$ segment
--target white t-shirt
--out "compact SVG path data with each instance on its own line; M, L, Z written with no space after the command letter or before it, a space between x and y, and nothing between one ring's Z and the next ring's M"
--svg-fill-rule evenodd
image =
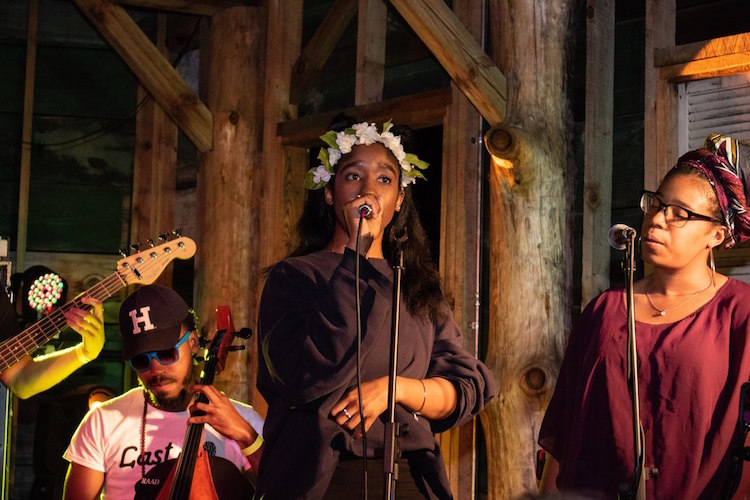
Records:
M146 472L155 465L170 459L176 459L181 451L187 427L188 411L174 412L163 411L148 405L145 428L145 454L140 454L141 428L144 400L143 388L137 387L90 410L80 424L63 456L69 461L105 473L102 498L117 500L132 499L134 495L134 486L142 477L141 456L145 459ZM225 438L206 423L203 435L203 448L212 452L215 448L215 456L225 458L243 470L248 464L237 442ZM262 436L263 419L251 406L232 400L233 404L243 418Z

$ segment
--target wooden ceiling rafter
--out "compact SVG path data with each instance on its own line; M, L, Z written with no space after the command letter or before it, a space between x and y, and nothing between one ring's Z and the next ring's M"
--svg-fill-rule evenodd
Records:
M229 7L242 5L246 5L246 2L227 0L223 1L209 0L118 0L118 3L134 7L199 15L210 16L214 14L219 10Z
M338 0L331 7L300 55L293 68L289 99L292 104L299 104L302 100L311 83L319 74L344 32L351 22L358 8L357 0Z
M141 83L146 88L175 123L195 145L199 151L206 152L211 150L213 143L213 116L197 95L183 79L177 71L164 57L123 8L111 0L74 0L74 2L114 50L119 54Z
M389 0L450 76L453 81L491 125L499 124L505 117L507 86L506 78L468 30L443 0Z
M463 24L442 0L389 0L448 73L456 84L488 122L493 125L501 122L505 115L507 88L506 78ZM299 104L314 79L319 73L357 10L357 0L339 0L331 7L294 67L290 96L291 103ZM280 133L287 128L280 124L279 129Z

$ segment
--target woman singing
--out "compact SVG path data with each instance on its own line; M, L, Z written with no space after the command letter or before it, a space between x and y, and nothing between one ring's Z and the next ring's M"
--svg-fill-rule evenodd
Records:
M269 405L264 433L265 447L260 466L257 496L268 499L309 498L355 498L360 495L363 454L369 458L369 492L382 491L384 426L387 399L394 265L397 261L397 240L402 240L404 266L401 299L395 421L408 424L408 432L398 439L403 454L396 490L398 498L451 498L451 494L440 451L432 434L465 423L480 412L495 392L489 369L462 348L461 334L444 299L436 269L430 259L428 242L411 198L409 188L427 165L412 154L406 154L389 122L380 130L365 121L341 131L330 131L321 137L328 145L320 151L321 165L309 171L305 182L309 192L298 227L300 243L292 255L271 268L262 296L259 315L259 389ZM359 290L361 301L361 402L356 388L357 317L355 305L355 262L360 266ZM360 424L363 419L366 432L366 450Z

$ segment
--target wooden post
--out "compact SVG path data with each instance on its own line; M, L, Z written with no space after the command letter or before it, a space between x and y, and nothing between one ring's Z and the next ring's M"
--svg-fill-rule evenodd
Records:
M16 269L20 272L25 271L25 260L28 226L28 211L30 180L32 131L35 79L35 71L37 40L38 8L38 0L31 0L29 4L26 63L21 154L21 164L19 186L18 219L16 250Z
M454 317L463 334L464 347L472 354L477 355L478 345L479 311L478 307L481 234L481 197L482 167L481 116L457 85L453 82L451 103L448 107L443 126L443 144L442 167L440 272L446 294L450 299ZM461 427L442 433L437 436L443 455L454 498L475 498L476 454L475 443L477 422L473 420ZM481 4L471 0L453 0L453 10L457 18L477 39L481 38L483 15Z
M359 105L382 101L385 74L386 31L387 17L387 4L382 0L359 0L357 42L357 58L355 84L355 105Z
M174 218L176 179L177 147L178 134L176 126L164 111L143 86L139 84L137 88L137 102L146 101L137 114L135 128L135 146L130 243L144 243L150 238L155 240L159 234L173 230ZM166 14L159 14L157 20L156 46L163 55L167 55L166 42ZM157 283L170 287L172 282L172 266L168 266L157 280ZM192 237L196 235L185 235Z
M267 45L265 76L265 99L263 137L263 159L258 178L260 197L260 218L263 222L257 237L259 241L259 258L261 269L283 258L294 241L292 236L297 217L302 212L304 167L307 163L306 149L284 148L277 133L278 123L296 116L296 106L290 105L289 96L293 63L299 58L302 29L302 0L269 0L268 5L268 40L276 41ZM256 410L264 416L267 408L259 392L254 388L253 402ZM262 287L259 287L255 300L259 299ZM291 193L285 190L286 185L292 187Z
M611 220L613 145L614 33L615 8L613 0L589 0L587 5L586 76L586 108L584 139L585 154L584 165L583 239L582 248L582 309L594 297L609 286L609 272L610 248L606 236Z
M209 49L206 55L208 105L214 116L214 150L201 157L198 178L198 246L196 256L195 304L202 325L212 336L216 326L215 311L219 305L229 305L235 328L254 327L260 271L259 256L259 200L256 173L261 167L261 157L263 121L266 9L258 7L233 7L218 12L212 18ZM230 397L249 402L252 398L256 370L254 353L255 341L246 342L247 350L231 353L217 383Z
M489 336L486 362L493 372L500 393L480 416L489 453L488 484L490 499L514 498L537 492L535 461L538 432L545 406L551 395L569 327L568 300L572 239L565 181L572 157L567 131L569 113L565 92L567 77L567 54L574 31L573 0L491 0L490 5L491 46L495 48L494 59L508 79L507 116L493 141L501 161L493 164L490 174ZM517 49L534 46L532 51Z
M671 84L659 76L659 70L654 65L654 49L674 46L676 29L675 0L646 0L645 35L644 148L644 189L655 190L666 171L677 158L677 130L676 126L677 114L677 93Z

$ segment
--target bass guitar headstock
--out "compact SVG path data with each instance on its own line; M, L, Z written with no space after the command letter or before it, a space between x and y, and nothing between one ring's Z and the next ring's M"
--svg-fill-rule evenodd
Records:
M145 285L153 283L160 275L169 263L176 259L190 259L195 253L197 244L191 239L180 235L178 238L165 242L157 246L149 239L150 247L133 255L125 256L117 262L118 273L126 284L140 284ZM160 239L167 239L163 235Z

